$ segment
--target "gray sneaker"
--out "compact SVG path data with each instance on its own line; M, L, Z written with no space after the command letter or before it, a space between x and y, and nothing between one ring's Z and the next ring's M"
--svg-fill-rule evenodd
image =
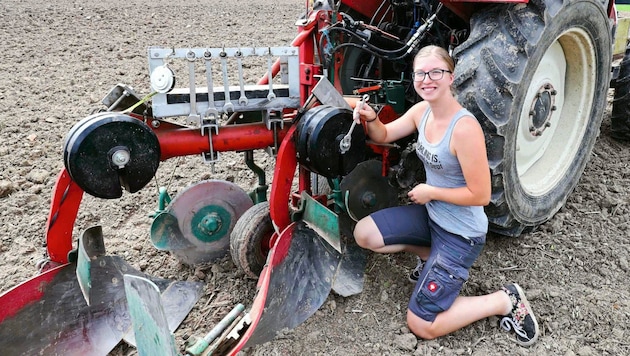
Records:
M409 275L408 277L410 282L416 284L424 267L425 261L424 261L419 258L417 258L417 262L418 261L416 266Z
M499 323L502 328L507 331L511 331L515 333L517 343L522 346L529 346L535 343L539 335L539 327L532 309L521 288L518 284L514 283L505 285L502 289L509 297L513 305L511 312L500 319Z

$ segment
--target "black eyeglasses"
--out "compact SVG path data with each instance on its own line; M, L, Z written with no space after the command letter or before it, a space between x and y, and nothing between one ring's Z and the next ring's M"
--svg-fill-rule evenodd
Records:
M433 69L432 71L426 72L421 71L417 72L413 72L412 75L413 80L417 82L421 82L425 80L427 75L428 75L429 79L435 81L439 80L443 78L445 72L452 73L450 70L440 69Z

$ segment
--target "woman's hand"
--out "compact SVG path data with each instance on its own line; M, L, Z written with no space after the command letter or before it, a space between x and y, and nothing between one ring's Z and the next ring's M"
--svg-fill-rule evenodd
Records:
M362 105L362 106L355 108L359 116L361 121L369 122L373 121L377 118L377 114L373 108L370 105L366 104Z
M431 194L434 187L423 183L416 185L411 191L408 192L408 196L411 202L418 204L425 204L432 200Z

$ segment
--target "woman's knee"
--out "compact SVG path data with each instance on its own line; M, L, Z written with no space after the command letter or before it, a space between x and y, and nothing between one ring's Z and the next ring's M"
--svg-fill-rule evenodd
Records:
M372 250L379 247L383 244L378 229L373 221L370 217L365 217L358 222L355 227L354 232L354 237L356 242L359 246L363 248Z
M431 329L432 323L422 319L409 310L407 312L407 324L411 332L417 336L425 340L430 340L434 339L440 335L435 335Z
M371 245L370 241L371 239L370 235L365 229L361 229L358 223L356 228L355 226L354 235L354 237L357 244L361 247L366 249L370 249L370 245Z

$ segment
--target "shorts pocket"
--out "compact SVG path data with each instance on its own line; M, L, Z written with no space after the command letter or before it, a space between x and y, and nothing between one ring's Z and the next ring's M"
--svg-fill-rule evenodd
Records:
M463 284L468 278L468 270L457 266L450 265L448 260L443 259L439 254L428 272L417 295L417 302L425 308L437 313L449 309L459 294Z

